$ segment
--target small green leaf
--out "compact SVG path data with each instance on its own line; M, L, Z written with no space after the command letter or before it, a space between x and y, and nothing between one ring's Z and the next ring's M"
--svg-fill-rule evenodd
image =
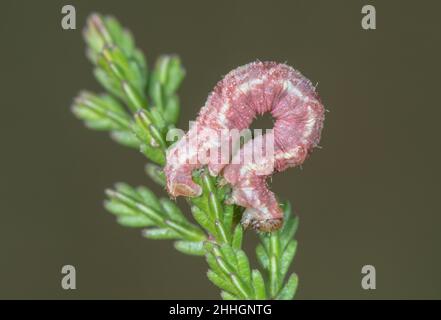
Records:
M191 255L195 255L200 256L204 255L205 252L202 241L197 242L185 241L176 241L174 244L175 248L179 251L186 254Z
M288 202L285 208L285 223L282 228L280 232L280 238L281 244L282 250L294 236L298 227L299 220L298 217L293 217L290 213L290 206Z
M221 296L223 300L239 300L239 298L234 295L230 293L225 291L221 291Z
M165 94L168 96L172 94L177 90L185 75L185 71L182 66L180 60L178 56L168 56L168 61L166 79L165 84L164 82Z
M211 270L220 276L224 275L224 269L220 267L216 258L211 252L208 252L206 255L206 260Z
M106 194L111 198L116 200L133 209L139 211L146 216L155 223L159 225L163 225L164 221L159 212L158 212L152 208L147 206L142 203L137 201L135 197L131 197L121 192L116 191L112 190L106 190Z
M249 290L238 277L234 274L230 274L230 278L232 282L237 289L240 294L240 295L244 297L244 299L251 299L252 297L252 296L249 291Z
M106 131L117 130L123 131L129 129L130 123L130 117L118 102L109 96L107 95L97 95L84 91L75 98L71 109L78 119L83 120L88 127L97 130L108 130Z
M103 69L99 68L95 68L93 72L96 79L103 87L107 91L111 93L116 97L121 98L119 99L124 99L124 96L121 90L121 88L120 83L114 80L114 78L110 77Z
M232 247L235 249L240 249L242 245L243 233L242 225L238 224L235 229L234 232L232 242Z
M139 110L134 114L135 122L133 126L132 125L132 129L141 142L148 144L153 147L159 147L159 143L153 140L153 138L149 130L149 126L153 123L152 115L151 117L150 113L145 110Z
M298 284L298 278L297 276L294 272L289 278L287 282L283 288L277 296L276 299L281 300L289 300L293 298L296 292Z
M295 255L296 250L297 246L297 241L295 240L291 240L288 245L287 245L285 250L282 255L281 259L280 268L280 275L282 280L283 280L290 266Z
M220 250L223 257L229 264L233 265L237 265L237 258L235 253L231 246L228 244L223 244L222 246L221 244Z
M222 275L223 274L226 276L228 276L235 272L234 268L232 267L230 263L226 262L225 259L222 258L222 256L216 256L216 261L219 267L222 271Z
M142 235L147 238L152 239L158 240L161 239L176 239L180 238L179 234L172 230L168 228L148 228L150 229L145 229L142 231Z
M262 244L258 244L256 248L256 255L259 262L264 269L268 269L269 267L269 259L267 254Z
M236 253L237 261L237 269L239 277L241 278L244 283L251 283L251 273L249 261L244 251L239 249Z
M211 194L215 192L215 187L213 179L207 172L203 172L201 175L202 184L204 193L207 194Z
M127 206L119 202L115 201L105 201L104 204L105 208L111 213L120 216L134 216L138 215L138 212Z
M281 246L280 245L280 239L278 233L271 233L270 236L270 240L269 253L271 256L280 257Z
M192 206L191 209L193 216L198 223L210 233L213 235L217 235L215 230L214 225L209 219L206 213L196 206Z
M121 47L124 51L126 55L130 56L135 49L134 41L131 33L127 30L125 30L115 18L111 16L104 17L104 22L107 29L112 38L113 42Z
M161 131L166 128L167 124L164 118L162 113L159 111L157 107L151 107L149 110L153 120L153 122L160 132Z
M209 195L209 205L215 219L217 220L221 220L223 217L222 207L221 206L217 197L213 192L210 192Z
M154 224L151 220L146 217L141 215L136 215L138 216L120 216L117 218L117 222L121 225L127 227L137 228L142 227L146 227L153 226Z
M166 100L164 114L164 118L166 122L173 125L177 123L179 118L180 112L180 105L178 96L174 95L172 95Z
M163 91L160 83L155 75L153 75L150 81L150 88L149 92L152 99L155 106L162 111L164 110L164 104Z
M218 220L216 220L215 223L215 228L217 237L215 238L221 243L229 243L229 239L230 233L227 233L227 229L226 231L222 223Z
M87 20L87 24L84 30L83 35L85 40L88 45L89 49L88 55L92 62L95 63L97 54L102 51L103 47L107 44L112 44L113 42L112 38L101 16L97 14L92 14Z
M206 197L203 196L205 195L200 195L202 196L190 198L192 199L189 200L202 212L206 215L208 219L213 222L213 229L214 227L214 220L211 216L210 211L208 204L207 200L206 202Z
M165 176L163 170L158 166L150 163L145 166L145 170L148 176L155 182L161 186L165 187L166 185L166 181Z
M252 272L252 279L253 287L255 295L255 299L260 300L265 300L266 298L266 292L264 280L262 275L259 270L255 269Z
M153 124L150 124L148 128L150 132L152 137L156 140L155 141L159 143L159 144L162 148L164 151L166 148L166 144L162 135L158 128Z
M258 233L259 238L265 250L265 251L269 252L270 246L270 241L271 233Z
M138 200L142 200L142 199L136 191L136 190L129 185L125 183L120 182L115 184L115 189L120 193Z
M112 131L111 134L111 138L115 141L125 146L133 148L139 148L140 144L139 141L131 131Z
M208 270L207 275L208 279L214 284L218 287L225 291L235 295L239 295L238 291L229 279L228 280L223 278L211 270ZM243 296L239 298L244 298Z
M223 208L224 208L223 213L223 219L224 225L226 230L231 230L233 227L234 210L234 206L232 205L224 205Z
M151 190L143 186L139 186L136 190L143 202L155 210L160 211L158 212L163 211L163 208L161 202Z
M195 241L203 241L205 238L205 236L199 228L195 226L187 224L188 223L183 223L176 221L169 220L165 220L165 224L170 228L177 232L178 233L185 239Z
M167 198L162 198L161 197L160 202L164 211L168 216L171 220L178 221L178 222L187 223L188 221L185 217L182 212L179 208L176 203Z
M141 153L143 153L147 158L155 163L160 165L164 165L166 160L165 153L157 148L154 148L146 144L141 144L140 149Z
M142 96L131 84L124 80L122 80L121 83L122 92L124 93L123 97L128 106L130 107L133 112L135 112L142 109L147 107L147 103L146 102L143 98Z

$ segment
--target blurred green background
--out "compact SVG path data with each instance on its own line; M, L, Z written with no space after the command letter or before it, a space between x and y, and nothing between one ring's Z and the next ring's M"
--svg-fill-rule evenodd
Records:
M439 1L112 1L2 1L0 8L1 167L0 262L0 298L185 298L218 298L218 291L206 278L206 265L202 258L189 257L175 251L170 242L156 242L142 238L139 232L118 226L102 206L103 190L119 180L135 185L145 184L159 193L163 192L142 173L145 160L141 154L117 145L104 134L85 129L69 110L72 99L80 89L101 90L92 75L90 63L86 60L81 32L86 17L93 11L114 15L133 32L138 45L146 54L151 64L160 53L179 53L187 70L187 76L180 91L182 105L181 128L186 129L216 82L231 69L256 59L286 62L301 71L317 85L319 93L329 111L321 143L323 149L315 151L302 168L286 171L273 177L273 189L282 199L289 199L300 218L299 245L293 268L300 277L298 299L326 299L441 298L441 222L439 125L440 121L440 60L441 6ZM361 28L361 6L374 3L377 10L377 30L367 32ZM61 265L72 264L77 268L77 291L61 290ZM77 30L61 30L61 6L72 3L77 9ZM361 267L366 264L375 265L377 272L377 290L361 290ZM247 249L252 250L256 238L252 231L247 233Z

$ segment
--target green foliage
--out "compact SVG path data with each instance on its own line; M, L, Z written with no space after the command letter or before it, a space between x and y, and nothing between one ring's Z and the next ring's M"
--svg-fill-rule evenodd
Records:
M113 139L121 144L139 149L150 160L163 166L165 162L164 146L166 146L165 135L168 129L176 124L180 109L179 99L176 93L184 77L185 72L178 57L173 55L164 55L158 58L153 70L149 71L145 57L136 46L130 32L122 28L116 19L93 14L89 17L84 33L84 37L87 44L87 56L94 66L94 74L97 80L109 94L99 95L88 92L81 93L74 101L72 108L74 114L90 128L110 132Z
M233 222L233 217L235 209L233 205L226 205L224 202L228 194L228 187L224 186L220 187L216 179L210 176L210 174L205 170L198 170L193 176L194 181L203 187L201 196L189 199L192 205L191 210L196 221L205 228L208 233L219 243L227 243L231 241L231 233Z
M159 198L146 187L135 188L123 183L116 184L114 188L106 190L105 208L116 216L117 222L122 226L142 229L143 236L150 239L165 239L174 241L174 247L180 252L191 255L204 255L209 267L207 274L210 281L220 288L222 299L293 299L297 286L297 277L294 273L285 281L288 270L295 254L297 243L293 238L299 221L292 217L289 203L284 204L285 222L280 231L259 235L260 241L255 253L263 271L252 269L248 258L242 247L244 231L239 222L244 208L226 203L231 190L217 178L212 177L205 168L193 172L194 181L200 185L203 191L200 197L186 198L197 225L189 221L174 202L167 198ZM166 183L163 169L166 159L166 150L170 142L166 141L166 132L178 122L180 107L177 92L185 73L178 56L164 55L159 57L150 71L143 54L135 45L132 35L120 25L116 19L93 14L88 19L84 34L87 45L87 56L94 66L95 77L107 92L101 95L83 91L74 100L72 111L88 128L109 132L112 139L123 145L139 149L150 161L145 168L146 174L155 182L164 188Z
M133 188L128 185L123 183L119 183L112 189L105 190L108 197L104 204L106 209L117 216L117 222L125 227L144 228L142 233L146 238L155 239L171 239L176 240L175 247L179 250L187 254L204 255L203 244L206 239L205 233L197 226L189 222L174 202L166 198L159 199L148 189L144 187Z
M284 204L284 224L281 229L275 232L258 234L261 242L256 249L256 255L268 280L265 282L261 272L257 269L251 270L247 255L242 249L243 229L240 223L235 223L238 208L232 205L226 205L223 200L228 194L228 188L216 186L216 180L203 171L194 176L194 180L203 186L203 192L201 196L190 200L195 204L192 209L195 219L213 237L215 241L207 241L205 245L207 262L210 268L207 275L210 280L222 290L221 296L226 299L293 299L297 286L297 275L293 273L285 284L284 280L295 254L297 243L293 238L298 227L298 219L291 216L291 208L289 203Z
M241 225L236 223L235 219L240 209L232 205L224 204L229 191L228 187L219 185L218 179L212 178L206 170L201 170L194 175L194 181L202 186L202 195L196 198L191 198L192 205L192 212L195 219L211 236L212 241L207 241L205 245L206 255L206 260L210 268L207 275L211 282L212 282L222 290L221 294L224 299L262 299L266 296L264 287L260 281L263 278L258 270L251 270L249 261L247 256L242 249L243 229ZM255 274L253 279L251 273Z
M265 285L262 274L256 269L251 270L249 259L244 251L239 247L234 246L229 243L220 244L207 242L205 247L207 252L206 255L206 260L210 268L207 274L208 278L217 286L222 290L221 294L223 298L232 300L243 299L264 299L267 297ZM243 232L242 228L239 224L235 229L241 231L234 233L237 235Z
M284 299L292 299L296 292L298 279L296 274L293 273L284 285L284 280L295 254L297 246L297 241L293 239L298 226L298 218L291 216L291 206L287 201L284 206L284 224L280 230L270 233L263 233L259 235L261 242L256 249L256 253L259 263L269 276L268 293L271 298Z

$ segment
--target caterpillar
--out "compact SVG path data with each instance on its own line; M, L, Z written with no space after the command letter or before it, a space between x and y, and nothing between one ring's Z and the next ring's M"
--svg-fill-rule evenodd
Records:
M265 180L275 172L279 172L302 164L320 140L324 119L324 108L314 86L306 77L288 65L274 62L264 62L256 61L237 68L229 72L215 87L202 108L195 122L186 135L168 150L164 171L169 194L174 197L185 196L193 197L201 194L201 187L192 180L192 171L207 164L210 174L216 176L222 173L224 180L232 186L230 202L246 208L241 221L243 226L266 232L277 230L283 224L283 213L273 192L269 190ZM273 153L253 163L237 161L223 162L216 152L220 151L222 141L218 138L221 131L234 129L241 130L249 127L257 115L261 115L269 112L275 121L272 136L274 142ZM269 140L270 135L267 133L247 142L232 156L232 160L244 159L253 149L253 144ZM205 162L201 161L201 154L205 155L207 151L216 154ZM227 137L227 143L231 143L231 137Z

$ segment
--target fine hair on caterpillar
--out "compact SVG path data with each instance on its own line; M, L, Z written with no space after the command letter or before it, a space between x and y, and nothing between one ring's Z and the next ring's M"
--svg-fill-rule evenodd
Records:
M251 129L247 128L240 130L235 128L231 129L225 128L220 130L204 127L205 128L195 129L196 134L187 137L182 129L175 128L171 128L166 135L166 140L169 142L177 141L168 147L168 152L173 149L179 165L191 164L210 165L244 164L249 166L253 165L257 165L263 161L275 161L274 144L274 129L265 129L264 137L260 138L263 133L264 129ZM249 143L248 147L252 151L244 153L237 153L245 143ZM190 121L189 128L199 125L196 122ZM210 138L210 145L206 146L202 143ZM196 156L191 156L192 152Z
M206 165L213 176L222 175L225 181L231 185L232 191L230 202L246 208L242 218L242 223L245 227L250 226L261 231L272 231L281 227L283 220L282 211L273 192L268 189L266 179L275 172L279 172L302 164L319 142L324 119L324 108L312 83L292 67L274 62L263 62L257 61L235 69L227 74L216 86L201 109L198 117L187 133L167 150L167 161L164 170L167 182L167 189L171 196L197 196L201 194L201 187L192 180L192 171ZM244 134L253 135L249 128L256 116L269 112L275 120L274 128L265 132L254 132L253 138L240 145L240 137Z

